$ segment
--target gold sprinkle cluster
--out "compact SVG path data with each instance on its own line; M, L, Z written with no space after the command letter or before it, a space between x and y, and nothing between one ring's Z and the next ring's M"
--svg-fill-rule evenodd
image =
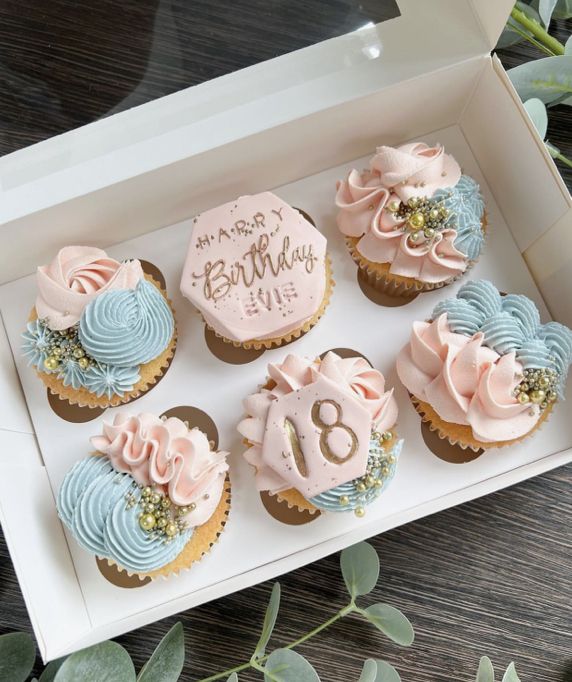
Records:
M126 506L128 510L138 504L140 511L138 518L141 529L150 534L153 539L160 539L166 543L170 542L187 529L188 525L184 519L185 516L196 508L196 504L192 503L188 506L176 506L168 496L161 494L149 486L140 487L140 495L138 500L135 493L131 492L127 493L126 498L127 502Z
M448 222L450 215L450 211L441 201L424 197L411 197L406 203L398 200L391 200L384 209L391 213L400 221L404 221L403 230L409 232L408 238L414 245L426 240L433 240L436 234L448 227L455 227Z
M365 493L367 489L374 488L381 488L385 480L390 474L390 465L394 464L396 460L394 454L386 455L381 455L374 451L369 453L366 471L363 476L355 479L354 484L356 490L359 495ZM377 440L380 449L385 450L385 444L393 438L393 434L389 431L381 433L374 430L371 436L372 440ZM365 514L365 507L359 506L355 508L354 512L357 517L362 518ZM339 499L339 503L343 506L349 504L349 497L343 494Z
M514 390L514 395L520 404L536 404L543 410L556 401L558 396L557 389L559 382L559 378L558 374L554 369L548 368L541 368L537 369L529 368L524 370L524 377Z
M51 331L50 338L50 343L46 351L47 356L44 361L44 368L49 371L55 371L67 360L72 359L76 361L82 370L86 370L96 361L88 355L82 346L78 336L79 325L77 324L69 328L58 331ZM45 321L41 319L40 324L47 326Z

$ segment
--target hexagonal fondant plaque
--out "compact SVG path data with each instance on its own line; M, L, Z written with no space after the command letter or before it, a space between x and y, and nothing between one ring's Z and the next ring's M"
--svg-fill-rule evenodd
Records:
M363 475L366 470L371 429L371 418L367 410L350 394L326 377L319 376L314 383L278 398L269 409L262 448L262 459L286 481L308 498Z
M245 196L201 214L195 218L181 282L181 291L201 312L207 323L229 340L244 341L276 337L298 328L316 313L322 303L326 286L326 238L296 210L269 191L258 195Z

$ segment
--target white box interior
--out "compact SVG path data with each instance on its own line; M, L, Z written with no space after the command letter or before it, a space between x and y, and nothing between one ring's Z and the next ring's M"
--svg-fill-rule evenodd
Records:
M109 157L96 158L85 171L75 169L85 183L69 190L70 171L58 170L36 183L29 214L16 216L17 199L28 187L15 181L2 229L19 227L14 243L2 257L0 308L7 336L1 337L0 510L3 527L44 659L49 659L290 570L378 532L487 493L572 460L572 428L565 405L560 405L540 434L517 447L491 451L467 465L452 465L437 459L424 447L418 419L393 371L395 355L407 339L414 319L424 319L438 300L453 295L457 286L424 295L402 308L379 308L362 296L356 282L356 270L335 227L334 184L355 164L360 168L378 143L392 144L415 138L441 142L481 184L486 199L490 228L485 253L469 277L491 279L501 290L525 293L537 302L546 320L549 313L522 254L544 241L552 249L552 236L571 215L570 198L496 61L477 52L454 64L452 54L441 55L434 44L430 71L422 74L406 64L374 92L332 106L240 137L242 120L237 113L235 139L208 149L208 140L192 141L195 151L163 166L156 157L148 172L129 177L129 165L142 157L122 155L112 184L101 183ZM194 404L209 413L217 422L223 447L231 450L232 508L228 527L208 557L183 576L130 591L114 587L101 577L92 558L71 540L67 543L52 500L70 464L89 453L88 439L113 412L86 424L68 424L50 412L43 386L19 356L19 336L36 293L33 275L15 279L51 257L64 244L78 242L108 246L117 236L138 236L107 249L116 257L141 257L156 263L164 273L177 313L179 343L174 362L160 385L126 410L162 412L175 405ZM292 352L313 356L335 346L358 349L395 384L400 409L399 432L407 440L395 480L362 521L350 515L325 515L305 527L284 526L267 515L254 488L253 473L241 458L242 448L235 427L241 415L241 400L264 378L266 364ZM247 366L228 366L213 357L205 345L201 320L177 291L190 228L188 220L153 230L243 194L271 188L290 203L307 211L328 237L337 286L330 306L319 326L287 349L275 349ZM572 305L544 291L545 301L563 322L572 322ZM154 141L157 150L178 142L185 153L185 133L178 128ZM457 6L456 20L464 27L471 4L439 1L433 4ZM272 119L284 95L281 91L259 117ZM256 553L244 547L243 537L258 536ZM482 49L483 39L471 34L471 53ZM224 408L212 382L226 386ZM496 24L492 21L484 32L493 38ZM559 271L547 269L546 282ZM26 397L21 397L18 374ZM48 190L60 192L55 200Z

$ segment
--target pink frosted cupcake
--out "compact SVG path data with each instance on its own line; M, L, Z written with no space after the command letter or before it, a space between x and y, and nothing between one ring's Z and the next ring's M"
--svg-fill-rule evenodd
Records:
M437 304L429 321L414 323L410 341L399 354L396 365L399 378L408 390L414 405L424 421L442 438L466 448L477 450L514 444L535 432L550 414L559 398L563 397L565 383L572 357L572 331L558 322L541 323L539 313L534 303L523 295L503 295L488 280L468 281L460 288L456 298L447 299Z
M259 491L267 491L297 510L313 513L320 511L353 511L359 517L364 515L366 506L375 501L393 477L403 441L398 439L395 428L398 412L392 389L386 392L384 376L361 357L342 358L332 351L314 361L289 354L281 364L269 364L267 381L263 387L244 401L247 417L240 422L238 429L248 446L245 458L256 470L256 484Z
M337 220L339 228L346 237L346 244L363 277L378 290L396 296L406 296L444 286L459 278L479 257L485 237L485 208L478 184L467 175L463 175L457 161L439 145L431 147L420 141L395 148L383 146L378 148L370 161L370 168L360 172L354 168L344 181L338 182L336 204L339 210Z

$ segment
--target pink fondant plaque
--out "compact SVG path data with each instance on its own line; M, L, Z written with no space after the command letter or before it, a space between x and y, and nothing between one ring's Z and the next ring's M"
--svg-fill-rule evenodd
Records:
M371 426L371 417L368 411L354 398L329 379L321 376L313 383L280 397L271 404L268 414L262 447L262 460L294 488L308 498L364 475L367 464Z
M299 327L316 313L323 300L326 284L326 238L296 210L270 192L242 197L201 214L195 218L181 282L181 292L200 310L206 322L222 335L232 340L243 341L278 336Z

